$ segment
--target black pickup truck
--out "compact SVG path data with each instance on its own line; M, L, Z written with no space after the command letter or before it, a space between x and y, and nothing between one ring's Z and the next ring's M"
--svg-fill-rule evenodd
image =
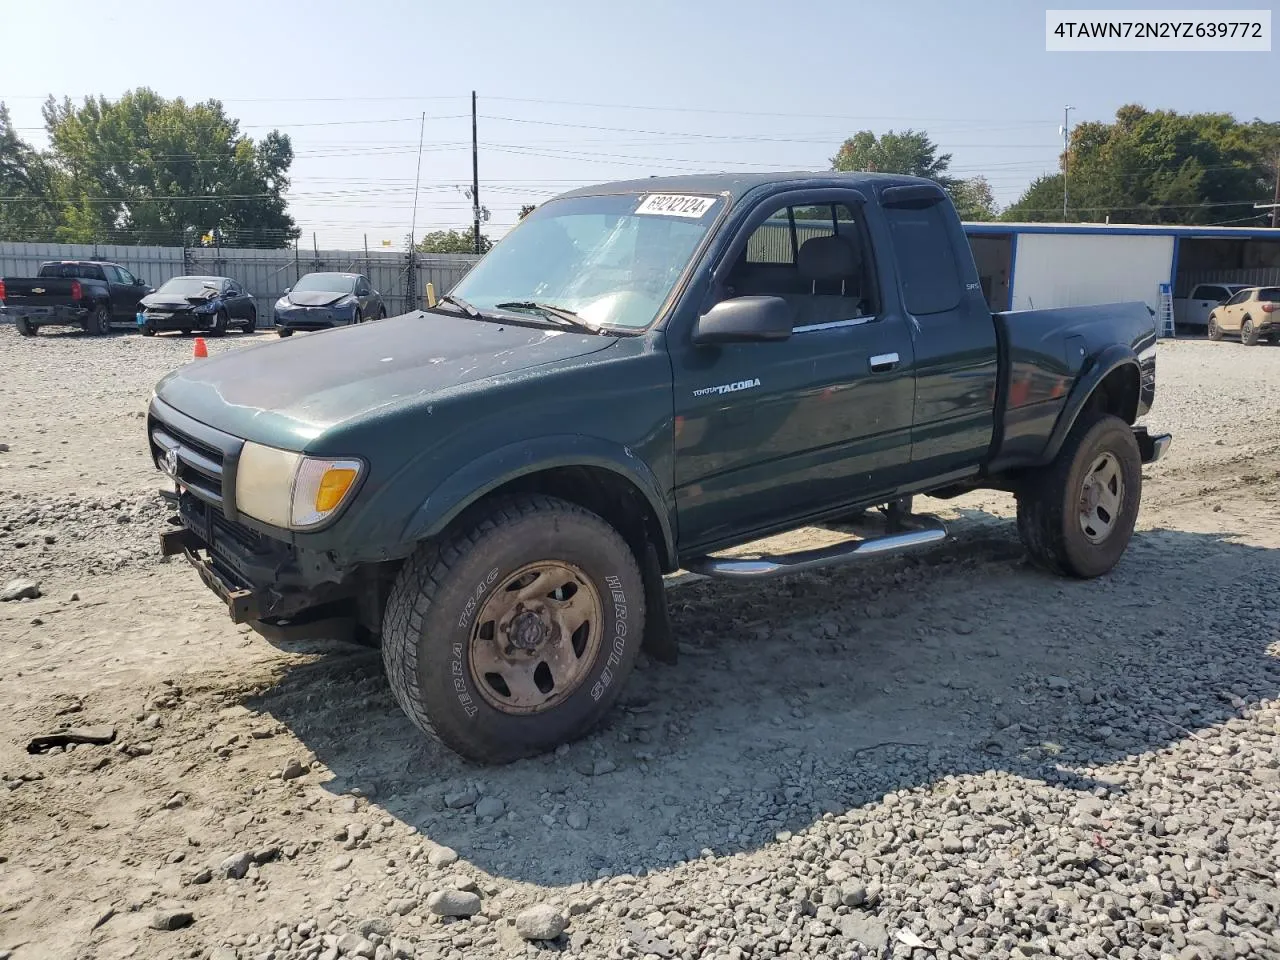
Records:
M99 260L84 261L51 261L42 264L35 278L5 277L0 280L0 301L4 308L3 315L13 319L19 333L25 336L34 336L39 327L52 325L79 326L88 333L99 335L108 333L113 323L128 321L134 324L139 301L153 289L118 264Z
M980 487L1014 493L1019 531L1034 560L1065 575L1087 578L1107 573L1126 550L1139 508L1143 464L1161 458L1171 440L1135 425L1155 396L1156 327L1143 303L991 315L960 223L944 191L928 180L873 174L781 174L650 179L577 190L538 207L430 310L231 353L177 370L159 382L147 419L152 457L174 479L175 528L162 535L162 553L187 557L234 617L271 632L321 616L380 639L392 689L412 721L470 759L499 762L542 751L589 731L615 700L641 645L660 658L672 657L663 576L681 568L712 577L765 578L927 545L947 536L941 521L909 510L913 494L950 498ZM783 556L723 553L774 533L853 516L883 506L883 524L832 546Z

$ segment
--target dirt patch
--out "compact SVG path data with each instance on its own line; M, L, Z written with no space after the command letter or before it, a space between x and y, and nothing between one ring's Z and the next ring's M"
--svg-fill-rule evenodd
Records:
M0 581L24 575L41 582L41 598L0 604L0 957L26 958L507 957L561 950L587 957L1027 956L1037 952L1135 957L1278 956L1277 816L1280 812L1280 562L1280 349L1204 343L1161 344L1155 425L1176 433L1170 459L1148 469L1138 536L1114 574L1089 584L1053 579L1027 567L1011 525L1012 499L994 492L929 506L955 523L956 541L920 555L751 586L696 581L672 588L669 599L682 662L671 668L642 661L617 709L597 734L554 755L497 769L474 768L419 736L392 702L377 652L323 641L281 647L234 625L186 565L157 559L153 539L163 520L140 417L155 379L190 354L190 339L45 335L27 341L1 327ZM114 741L26 752L30 739L65 726L114 728ZM242 349L251 338L226 337L211 350ZM563 929L554 941L528 941L529 931ZM802 531L786 539L816 543L822 531Z

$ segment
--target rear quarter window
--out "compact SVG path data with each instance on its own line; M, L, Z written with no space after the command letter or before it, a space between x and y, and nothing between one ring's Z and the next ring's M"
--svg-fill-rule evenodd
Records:
M943 208L938 202L924 206L892 206L885 209L901 280L904 304L909 314L920 315L942 312L956 308L961 301L962 282Z

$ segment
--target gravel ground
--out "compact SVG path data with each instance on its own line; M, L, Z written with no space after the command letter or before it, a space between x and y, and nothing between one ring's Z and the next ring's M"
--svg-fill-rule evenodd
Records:
M185 564L159 562L153 541L162 518L140 418L155 379L191 354L189 338L47 334L27 341L0 325L0 584L22 575L40 581L43 596L0 606L0 958L469 958L566 956L619 958L986 957L1280 958L1280 563L1280 349L1198 341L1161 344L1155 425L1176 433L1170 459L1149 469L1138 535L1114 573L1090 584L1055 580L1026 566L1010 523L1011 499L992 492L929 506L954 520L956 540L925 554L754 586L696 581L673 587L668 598L683 657L675 668L643 662L602 731L554 755L497 769L474 768L418 736L393 704L375 651L316 641L277 645L232 624ZM114 740L28 754L28 740L66 725L110 728ZM227 337L212 352L271 338ZM808 543L830 535L813 529L783 539Z

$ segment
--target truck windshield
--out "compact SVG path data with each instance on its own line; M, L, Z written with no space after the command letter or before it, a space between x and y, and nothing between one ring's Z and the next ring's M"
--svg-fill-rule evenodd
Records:
M592 325L636 329L650 325L722 207L723 201L717 197L657 194L565 198L549 202L528 215L451 292L484 312L500 304L522 301L543 303L570 310Z

